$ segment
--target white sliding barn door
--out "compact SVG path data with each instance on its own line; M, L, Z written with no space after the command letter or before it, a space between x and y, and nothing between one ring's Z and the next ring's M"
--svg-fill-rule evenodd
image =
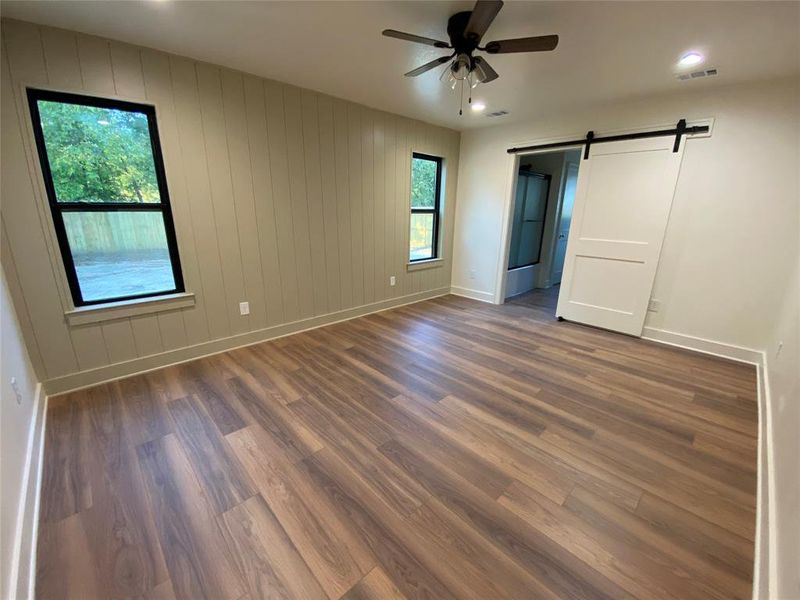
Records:
M664 137L603 143L591 146L589 159L581 162L563 275L556 314L565 319L637 336L641 334L681 163L683 140L679 152L672 152L674 137Z

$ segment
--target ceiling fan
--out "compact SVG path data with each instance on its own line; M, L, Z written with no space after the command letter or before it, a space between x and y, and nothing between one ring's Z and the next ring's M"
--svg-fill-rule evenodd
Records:
M462 96L465 81L471 89L480 83L489 83L500 76L483 57L472 55L477 51L493 54L550 51L555 50L559 39L557 35L551 35L492 41L483 46L479 45L484 35L503 6L502 0L477 0L473 10L456 13L449 18L447 28L450 43L430 38L390 29L381 32L385 36L428 45L438 48L452 50L450 54L439 57L406 73L406 77L416 77L440 65L450 62L449 67L443 71L442 78L447 72L449 80L454 90L457 83L462 82Z

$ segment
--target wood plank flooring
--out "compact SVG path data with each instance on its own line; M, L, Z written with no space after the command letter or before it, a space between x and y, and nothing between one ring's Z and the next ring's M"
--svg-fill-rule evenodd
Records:
M39 598L387 599L680 598L750 598L754 543L757 427L756 378L753 368L552 319L552 292L519 297L500 307L447 296L53 398L48 410L37 580Z

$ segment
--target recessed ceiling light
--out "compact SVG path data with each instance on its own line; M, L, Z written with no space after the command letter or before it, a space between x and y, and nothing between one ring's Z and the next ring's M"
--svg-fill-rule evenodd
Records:
M109 125L110 123L109 121L102 119L101 119L96 122L99 124L105 126Z
M471 103L471 108L473 112L478 112L482 111L486 108L486 104L482 102L478 101Z
M696 52L690 52L683 55L680 59L678 63L679 66L684 67L693 66L703 62L704 58L700 53Z

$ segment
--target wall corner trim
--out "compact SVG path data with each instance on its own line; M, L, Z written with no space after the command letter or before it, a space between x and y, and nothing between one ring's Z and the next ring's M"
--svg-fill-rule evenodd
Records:
M455 286L450 288L450 293L454 295L468 298L488 303L495 304L495 300L494 293Z
M40 501L43 470L45 431L48 398L45 394L43 385L38 383L35 390L33 418L30 426L22 484L13 545L9 583L9 598L31 599L35 598L36 563Z
M756 528L754 563L753 591L752 598L756 600L776 598L779 577L777 572L778 558L777 535L778 528L777 517L773 422L767 359L767 352L762 350L760 361L756 364L758 380L757 386L759 422L758 451L757 461L758 465Z

